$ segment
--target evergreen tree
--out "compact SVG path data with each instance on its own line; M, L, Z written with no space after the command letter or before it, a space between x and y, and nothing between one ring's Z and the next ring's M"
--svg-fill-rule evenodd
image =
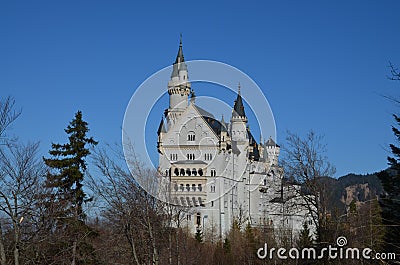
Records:
M300 248L304 248L313 246L313 242L312 237L310 234L310 230L307 222L306 220L303 224L303 227L299 234L297 242L298 247Z
M84 220L85 215L81 206L86 198L86 195L83 189L83 185L84 175L87 168L85 159L90 153L87 145L95 146L98 143L91 137L87 137L86 135L89 130L88 127L88 123L82 120L82 112L78 111L75 115L75 117L66 128L65 131L69 136L69 143L65 144L52 144L52 150L48 151L52 158L44 158L45 163L52 171L47 174L46 186L57 190L58 201L63 202L65 206L60 210L64 211L65 217L73 216L75 219Z
M202 243L203 241L203 234L201 230L199 229L198 229L195 234L195 238L198 243Z
M231 250L231 244L228 238L225 238L223 242L223 248L225 252L229 253Z
M90 153L88 146L94 146L98 143L91 137L87 136L88 130L88 123L82 120L82 112L78 111L73 119L64 131L68 134L69 143L63 144L52 144L52 148L49 152L52 158L43 158L45 163L50 169L47 175L46 182L46 188L50 191L47 195L47 204L46 206L51 229L53 233L53 240L58 241L54 244L52 244L53 252L57 253L53 259L54 263L63 264L69 259L71 265L84 264L96 264L93 248L87 240L95 234L93 230L85 224L85 220L86 216L83 210L83 203L88 200L86 194L83 189L83 182L87 165L85 160ZM67 249L71 249L72 253L69 255Z
M385 238L384 249L391 251L396 253L400 253L400 245L399 241L400 235L400 182L400 147L395 144L390 144L390 148L393 155L387 158L390 169L378 173L378 177L381 181L385 194L380 199L380 203L382 210L382 215L383 223L386 227L385 232ZM390 80L400 81L400 72L390 63L391 73ZM400 131L398 127L392 126L392 131L396 138L397 143L400 143ZM400 126L400 116L393 114L397 126ZM400 104L400 101L392 98L393 102ZM398 254L396 259L400 259Z
M385 250L390 250L399 253L400 247L399 239L400 237L400 166L400 148L394 144L390 144L390 147L393 157L388 157L388 164L390 165L390 169L378 173L378 176L381 181L385 194L381 196L380 203L382 210L382 215L383 223L386 227L385 240ZM392 125L392 130L398 142L400 142L400 130ZM394 115L397 125L400 125L400 118L396 115Z

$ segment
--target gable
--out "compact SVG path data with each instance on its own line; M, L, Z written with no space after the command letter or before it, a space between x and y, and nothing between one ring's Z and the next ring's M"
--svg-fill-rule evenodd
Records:
M173 125L168 130L164 137L164 145L206 145L213 146L218 145L219 141L219 137L216 132L219 131L212 128L213 124L217 124L214 120L215 120L211 114L207 112L206 116L212 116L212 117L205 117L201 114L205 114L203 111L199 111L197 107L192 104L190 104ZM207 123L207 118L210 120ZM189 137L189 135L193 136L195 137Z

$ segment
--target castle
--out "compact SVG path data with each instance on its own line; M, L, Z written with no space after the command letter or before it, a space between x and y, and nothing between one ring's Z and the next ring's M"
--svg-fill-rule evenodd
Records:
M169 107L165 111L157 132L158 136L157 146L159 154L159 170L165 179L169 180L168 195L172 204L182 206L183 210L183 221L190 231L195 231L213 229L221 238L227 233L235 220L242 224L249 224L253 226L270 226L276 230L285 229L295 235L300 231L304 222L310 222L310 216L306 208L302 207L296 191L300 189L299 185L289 184L283 181L283 170L278 165L278 159L280 148L271 137L266 141L257 142L250 131L241 93L240 86L233 107L230 121L226 122L223 116L219 121L211 113L196 105L195 98L188 76L188 70L185 62L181 41L170 79L168 83Z

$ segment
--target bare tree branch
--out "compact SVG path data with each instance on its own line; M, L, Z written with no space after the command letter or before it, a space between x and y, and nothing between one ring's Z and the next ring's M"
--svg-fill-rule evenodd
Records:
M9 127L20 115L22 111L20 110L15 110L15 100L10 96L3 100L0 100L0 144L4 143L5 142L7 138L6 131Z

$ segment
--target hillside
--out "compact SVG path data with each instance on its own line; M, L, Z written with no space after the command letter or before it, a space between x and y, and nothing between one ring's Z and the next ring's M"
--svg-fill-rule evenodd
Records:
M337 179L331 178L325 178L324 180L325 186L328 191L328 210L333 213L337 213L341 214L345 212L347 208L354 199L357 206L367 201L375 198L384 192L380 181L375 173L365 175L349 174L341 177Z

